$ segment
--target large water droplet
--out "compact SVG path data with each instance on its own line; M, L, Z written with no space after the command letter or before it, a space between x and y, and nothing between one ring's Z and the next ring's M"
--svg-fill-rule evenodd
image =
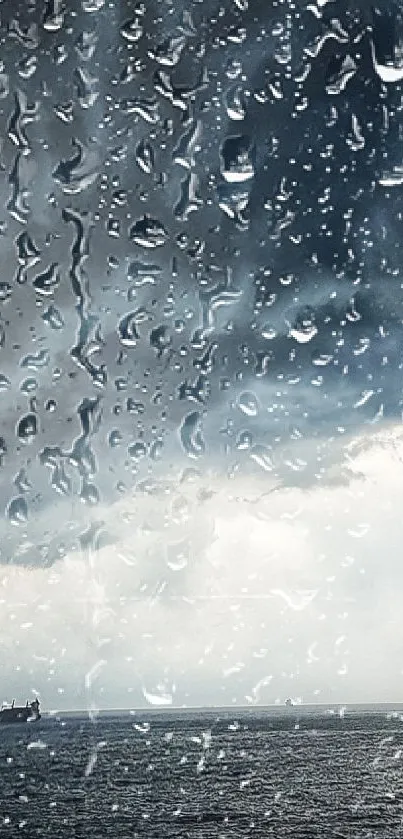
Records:
M238 135L240 136L228 137L224 142L221 149L221 172L224 179L229 183L241 183L250 180L254 175L253 148L249 139L246 135Z
M145 215L142 219L137 220L130 229L129 234L134 243L145 248L153 249L164 245L167 239L168 234L161 222L157 219Z
M27 443L31 443L34 439L38 431L37 415L33 413L29 413L22 417L19 421L17 427L17 435L23 442Z

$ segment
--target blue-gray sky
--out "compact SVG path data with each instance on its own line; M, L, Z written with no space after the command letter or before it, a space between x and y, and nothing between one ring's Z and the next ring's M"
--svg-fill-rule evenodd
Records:
M272 702L290 695L325 702L398 698L401 690L399 489L402 480L401 303L402 80L400 4L268 2L77 2L2 3L1 188L3 192L0 375L2 415L1 474L0 661L8 693L39 691L47 706Z

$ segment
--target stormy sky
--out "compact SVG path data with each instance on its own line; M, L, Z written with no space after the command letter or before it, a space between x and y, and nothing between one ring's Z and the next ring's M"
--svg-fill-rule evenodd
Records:
M3 699L38 693L47 708L271 703L291 697L324 703L400 699L403 681L401 602L401 491L403 483L401 246L403 166L402 145L403 22L399 3L326 2L122 0L2 2L0 189L2 193L0 307L1 472L0 491L0 657Z

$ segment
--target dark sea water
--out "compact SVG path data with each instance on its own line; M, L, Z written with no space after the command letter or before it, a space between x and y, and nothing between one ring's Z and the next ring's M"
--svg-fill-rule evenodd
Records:
M312 716L293 713L289 715L221 715L212 714L110 716L94 722L82 718L46 719L35 725L2 727L0 731L1 792L0 797L0 837L107 838L118 839L188 837L289 837L362 839L403 836L403 723L400 715L370 714Z

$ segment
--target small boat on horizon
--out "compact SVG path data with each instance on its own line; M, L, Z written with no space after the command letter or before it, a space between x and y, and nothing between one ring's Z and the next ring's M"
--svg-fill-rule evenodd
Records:
M25 706L15 706L15 700L13 700L11 705L3 704L0 710L0 724L8 724L19 723L36 722L41 719L39 700L37 698L30 703L27 701Z

